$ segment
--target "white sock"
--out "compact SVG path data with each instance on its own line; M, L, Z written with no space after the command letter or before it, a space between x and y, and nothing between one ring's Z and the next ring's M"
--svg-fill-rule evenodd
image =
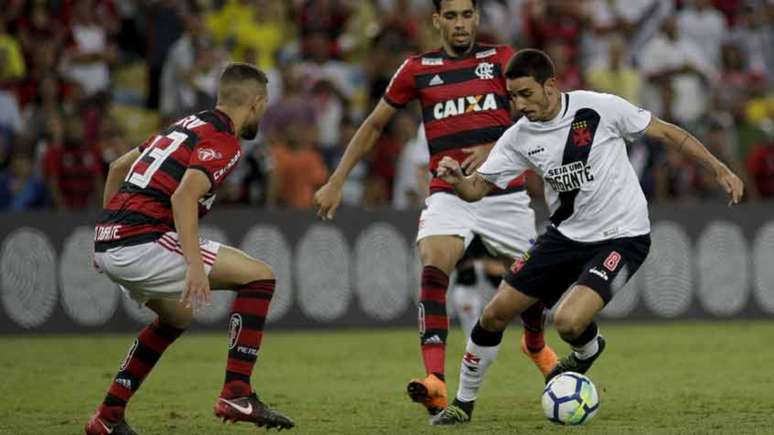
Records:
M472 329L478 320L481 313L483 301L479 292L475 287L456 284L451 291L450 296L453 311L460 324L461 328L468 338Z
M576 357L582 360L585 360L592 357L597 353L599 349L598 340L597 341L598 334L594 338L584 345L579 347L571 346L573 350Z
M496 358L500 345L486 347L477 345L469 338L466 348L466 352L462 360L460 372L460 381L456 397L459 401L468 402L476 400L477 394L487 370Z

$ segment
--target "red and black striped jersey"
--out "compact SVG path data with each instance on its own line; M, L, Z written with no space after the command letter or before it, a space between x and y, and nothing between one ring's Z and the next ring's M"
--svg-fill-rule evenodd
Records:
M514 51L510 46L502 45L476 44L468 56L457 58L451 57L442 48L408 58L395 73L384 95L384 101L398 109L415 99L419 99L430 156L429 168L434 175L438 162L445 156L449 156L461 162L468 156L461 149L495 142L511 124L510 101L503 72ZM434 177L430 185L431 192L452 190L448 183ZM508 185L507 191L523 188L524 180L522 175Z
M155 240L166 232L175 230L171 204L171 198L187 169L201 170L209 178L211 185L210 191L199 202L199 216L206 215L215 199L214 192L233 169L241 154L240 145L230 118L224 113L216 109L191 115L174 123L139 146L141 155L134 163L119 190L110 200L98 219L95 231L95 252L102 252L112 247L139 244Z

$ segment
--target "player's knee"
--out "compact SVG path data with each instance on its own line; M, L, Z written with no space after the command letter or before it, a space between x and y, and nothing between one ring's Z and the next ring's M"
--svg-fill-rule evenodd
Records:
M159 314L159 320L164 323L168 324L178 329L184 330L188 328L192 322L193 318L193 314L192 310L188 309L181 309L169 313Z
M274 280L275 276L271 267L259 260L253 260L250 268L251 272L251 281L266 280Z
M508 315L490 303L485 308L482 313L480 320L481 326L490 331L504 331L512 316Z
M573 339L581 335L587 325L579 317L572 314L573 313L557 312L554 317L553 322L558 332L563 339Z

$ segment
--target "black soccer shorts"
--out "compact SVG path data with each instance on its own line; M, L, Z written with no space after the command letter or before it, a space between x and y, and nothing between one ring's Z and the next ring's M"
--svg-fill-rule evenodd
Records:
M607 305L614 293L625 285L643 263L649 251L651 241L649 234L639 236L613 239L591 243L585 243L574 241L566 237L553 227L549 227L545 233L539 236L535 244L523 258L516 261L505 277L505 281L511 286L524 294L540 299L549 307L553 306L567 289L575 283L589 287L599 294Z

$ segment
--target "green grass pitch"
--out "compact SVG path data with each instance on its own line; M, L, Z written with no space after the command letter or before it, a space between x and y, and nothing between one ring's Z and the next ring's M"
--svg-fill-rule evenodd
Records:
M410 402L404 391L406 381L422 373L416 332L409 330L267 332L253 381L263 399L294 418L298 434L506 433L541 434L566 433L610 434L643 433L704 434L774 433L774 346L774 322L704 322L601 325L609 346L590 374L601 395L601 411L589 425L578 429L555 426L543 418L539 400L543 384L535 368L517 351L518 330L514 327L506 334L499 358L488 374L471 423L461 428L431 428L419 406ZM132 335L95 336L0 337L0 434L77 434L102 397L131 342ZM222 383L227 335L191 333L173 344L128 407L127 419L140 434L245 434L265 431L245 424L225 425L212 416L212 405ZM451 395L456 387L463 340L458 329L451 330L447 366ZM549 329L549 341L562 354L568 350Z

